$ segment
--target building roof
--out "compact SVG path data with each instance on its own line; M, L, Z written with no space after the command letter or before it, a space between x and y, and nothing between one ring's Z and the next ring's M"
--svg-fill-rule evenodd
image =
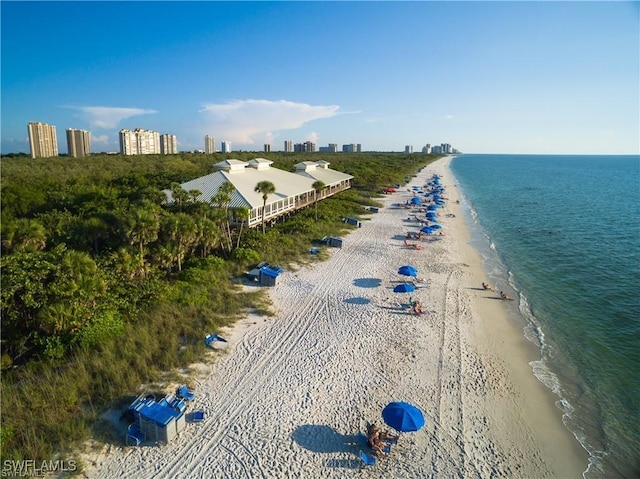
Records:
M316 180L320 180L327 186L349 179L354 178L350 175L332 170L322 166L316 169L317 163L311 162L304 162L308 170L299 170L294 173L271 167L271 161L263 158L257 158L248 162L231 159L214 164L218 171L205 176L194 179L181 184L184 191L199 190L202 194L198 197L198 201L209 202L226 180L232 183L235 189L231 196L231 208L244 207L251 209L263 206L262 194L255 191L256 185L262 181L270 181L276 188L276 192L268 196L267 204L271 204L287 198L309 193L314 191L313 184ZM169 203L174 201L170 190L163 190Z

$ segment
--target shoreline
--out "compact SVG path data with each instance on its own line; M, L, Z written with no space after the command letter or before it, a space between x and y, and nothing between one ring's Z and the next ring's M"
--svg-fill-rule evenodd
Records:
M581 478L589 457L562 422L562 412L555 404L556 397L533 374L529 363L537 358L535 348L509 317L506 301L496 300L478 286L488 281L478 253L472 246L449 164L451 157L445 157L427 166L407 185L421 185L436 172L441 175L449 200L440 215L446 234L432 241L421 242L421 251L403 247L404 234L420 228L407 220L408 210L392 207L410 197L408 191L400 191L380 200L385 206L345 237L343 248L332 250L329 260L283 275L282 281L269 292L277 313L273 318L243 320L229 330L227 352L213 364L207 364L197 382L194 408L207 411L205 422L189 425L171 444L139 448L111 446L108 454L94 458L94 465L84 477L230 477L343 477L356 474L366 477L448 477ZM375 467L363 469L357 452L365 447L356 436L366 420L381 423L380 411L389 401L409 400L421 408L427 423L420 432L402 434L390 457L380 460ZM417 266L422 284L412 295L421 301L427 314L416 317L397 306L408 301L408 295L391 292L393 285L402 280L396 269L405 263Z

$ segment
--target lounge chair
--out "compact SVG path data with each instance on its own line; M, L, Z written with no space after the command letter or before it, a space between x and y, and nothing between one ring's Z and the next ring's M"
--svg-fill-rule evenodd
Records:
M191 416L191 420L194 422L200 422L204 420L206 416L206 414L204 411L198 410L199 411L194 411Z
M216 334L207 334L205 337L205 345L213 349L213 343L217 341L226 342L227 342L227 340Z
M360 457L363 462L365 466L374 466L376 463L376 459L374 456L370 456L362 450L360 450L359 453Z
M176 396L181 399L184 399L188 401L193 401L195 397L195 393L189 390L187 386L187 385L182 384L184 385L179 386L176 391Z
M139 429L137 424L133 423L128 426L127 434L126 439L126 445L133 444L138 447L145 439L144 433Z

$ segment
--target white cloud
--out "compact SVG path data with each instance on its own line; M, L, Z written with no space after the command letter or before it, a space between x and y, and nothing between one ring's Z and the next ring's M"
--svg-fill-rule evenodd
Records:
M450 120L454 118L453 115L449 114L448 114L443 117L447 120Z
M244 144L254 144L257 138L273 138L273 131L296 129L308 122L318 119L332 117L341 113L338 105L316 106L284 100L275 101L248 99L234 101L224 104L206 104L200 111L203 121L203 126L205 133L212 134L221 140Z
M66 107L80 111L80 116L88 122L91 128L104 129L109 129L116 128L119 122L123 120L134 116L157 113L157 111L150 109L131 108L121 107L87 106L82 106L78 107L70 106Z
M107 145L109 141L107 135L99 135L97 136L90 133L90 138L91 144L98 144Z

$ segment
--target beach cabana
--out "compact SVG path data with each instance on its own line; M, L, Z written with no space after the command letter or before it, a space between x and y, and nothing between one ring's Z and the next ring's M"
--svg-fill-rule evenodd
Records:
M285 271L281 267L277 266L267 266L260 269L260 284L267 286L275 286L277 282L277 278Z
M184 413L186 408L184 402L172 396L164 397L160 402L156 402L154 398L143 394L136 399L128 409L133 413L135 420L135 428L140 431L147 441L169 443L178 433L184 429L186 422Z

